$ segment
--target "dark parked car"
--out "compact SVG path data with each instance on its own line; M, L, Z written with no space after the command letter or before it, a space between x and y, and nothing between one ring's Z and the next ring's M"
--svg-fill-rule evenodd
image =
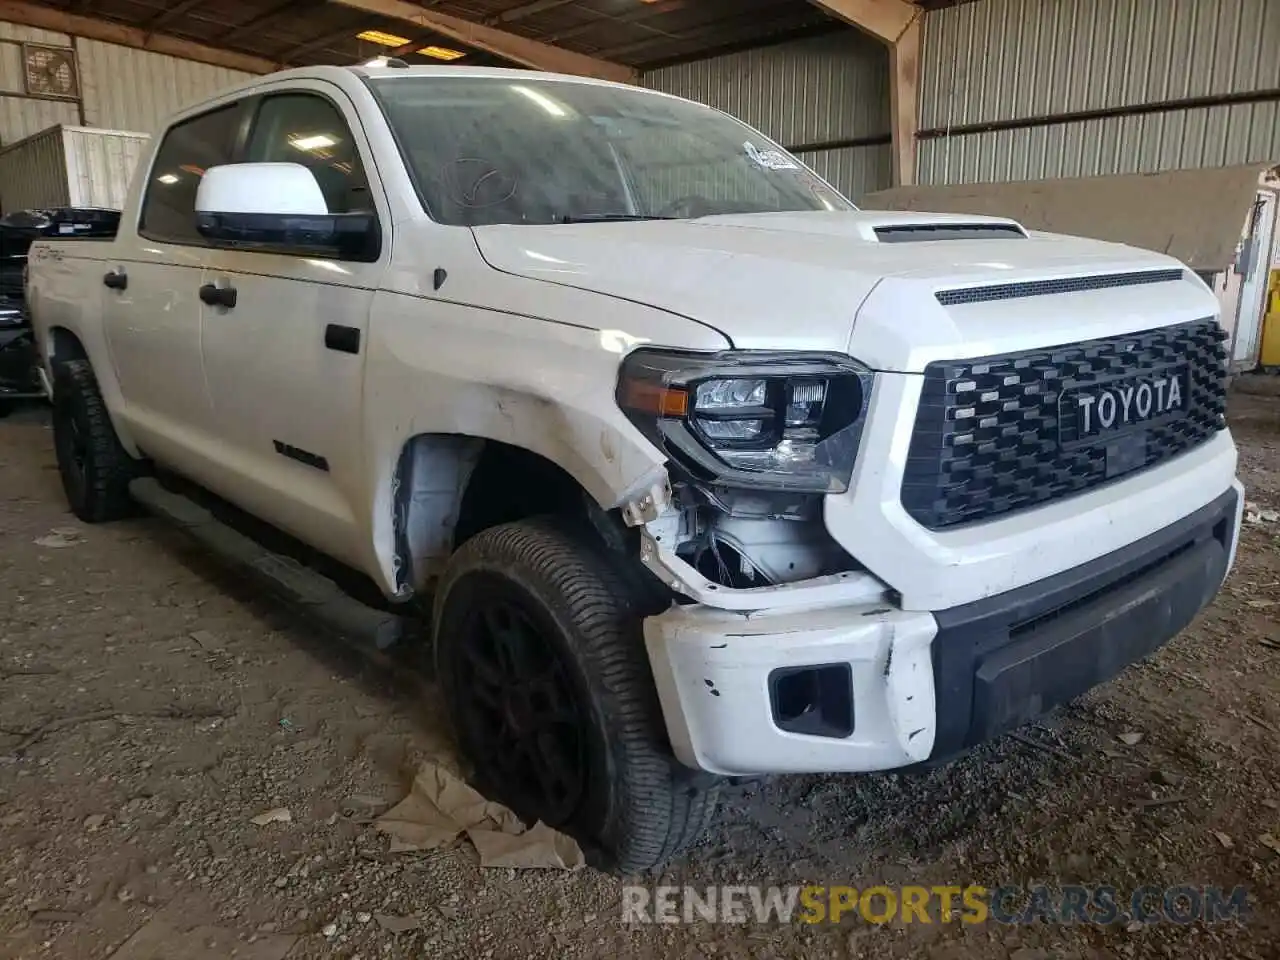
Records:
M65 207L16 211L0 218L0 416L8 413L14 401L44 397L44 391L37 375L37 360L34 340L25 307L24 282L28 251L33 241L41 237L114 236L119 224L120 212L106 209Z

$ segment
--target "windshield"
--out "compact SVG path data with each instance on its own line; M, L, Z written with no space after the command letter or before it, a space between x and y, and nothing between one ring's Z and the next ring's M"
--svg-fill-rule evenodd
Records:
M532 224L685 217L758 212L849 210L854 207L793 157L754 130L712 108L639 90L530 77L376 77L369 82L381 103L429 213L437 221L451 225Z

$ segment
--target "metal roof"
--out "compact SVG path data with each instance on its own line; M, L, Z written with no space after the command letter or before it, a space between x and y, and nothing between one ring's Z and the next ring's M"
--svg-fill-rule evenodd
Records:
M821 9L805 0L418 0L424 11L446 14L575 51L642 69L844 27ZM465 54L455 62L476 65L507 65L503 59L395 19L376 16L324 0L76 0L73 12L238 53L254 55L288 66L358 62L385 53L393 46L436 47ZM412 63L441 62L419 52L397 54ZM947 5L956 0L918 0L923 8ZM383 43L358 37L371 31L381 32ZM66 11L66 5L49 1L38 5Z

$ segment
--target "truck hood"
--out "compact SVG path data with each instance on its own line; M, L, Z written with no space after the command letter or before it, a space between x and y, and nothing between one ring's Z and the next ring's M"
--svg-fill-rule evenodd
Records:
M1023 231L1012 221L989 217L859 211L734 215L685 220L476 227L473 231L482 256L494 270L582 289L654 307L716 329L740 349L821 350L848 353L876 369L912 372L933 359L957 359L1083 340L1213 315L1217 303L1202 283L1188 275L1174 282L1120 289L1113 283L1058 295L996 297L951 307L939 303L938 291L1180 268L1172 258L1111 243Z

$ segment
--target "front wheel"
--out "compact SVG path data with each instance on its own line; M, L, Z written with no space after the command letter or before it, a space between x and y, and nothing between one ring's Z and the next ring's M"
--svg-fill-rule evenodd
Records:
M435 665L461 750L474 769L477 785L529 823L539 820L574 836L603 853L609 865L628 873L658 866L698 839L715 813L716 786L680 766L670 754L640 626L645 611L639 592L614 571L613 561L590 534L553 519L535 519L488 529L468 541L453 558L435 597Z

